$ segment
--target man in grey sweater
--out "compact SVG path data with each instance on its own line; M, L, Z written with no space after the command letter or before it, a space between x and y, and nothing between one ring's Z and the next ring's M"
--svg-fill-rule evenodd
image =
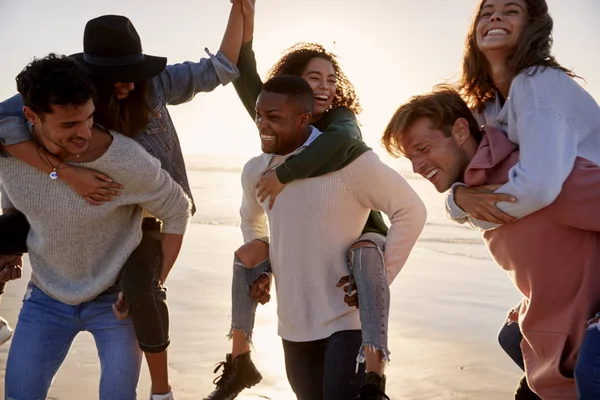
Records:
M51 55L30 63L17 77L17 87L24 100L24 114L32 125L32 134L39 147L39 157L51 164L53 172L48 175L12 157L0 158L0 178L2 182L2 211L21 210L32 226L27 240L32 270L31 278L14 335L6 367L6 397L11 398L45 398L53 378L65 357L74 338L80 331L88 331L94 336L101 364L100 399L130 399L135 397L141 358L131 320L117 320L111 308L119 293L117 282L124 263L140 242L143 210L162 220L162 258L159 279L164 282L178 255L190 216L190 203L183 191L160 166L160 162L151 156L133 140L93 125L95 90L86 70L74 61L64 56ZM100 206L91 206L56 177L66 163L73 163L99 171L122 183L124 188L116 199ZM48 152L61 160L58 164L50 163Z

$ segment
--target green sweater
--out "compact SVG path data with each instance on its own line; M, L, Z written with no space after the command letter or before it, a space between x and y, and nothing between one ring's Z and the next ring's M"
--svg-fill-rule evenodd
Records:
M346 107L338 107L329 111L318 121L312 124L323 133L317 139L302 152L287 159L283 164L276 168L276 173L280 181L285 184L294 180L320 176L344 168L362 154L370 149L362 140L362 134L354 113ZM256 100L262 89L262 81L257 71L255 55L252 48L252 40L242 46L238 62L238 68L241 75L233 83L240 99L250 115L254 120ZM362 233L373 232L387 235L388 228L384 221L380 212L371 211Z

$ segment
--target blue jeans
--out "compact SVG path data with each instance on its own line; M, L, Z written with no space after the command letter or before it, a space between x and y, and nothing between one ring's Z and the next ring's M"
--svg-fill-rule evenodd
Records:
M283 345L287 377L294 392L299 400L349 400L354 398L364 381L364 363L357 371L355 361L356 353L362 342L360 330L339 331L325 339L308 342L292 342L283 340Z
M590 321L579 350L578 360L574 373L578 392L579 400L597 399L600 398L600 313Z
M30 283L24 298L9 353L6 367L5 388L6 400L44 400L55 375L68 353L71 345L78 333L84 331L90 332L95 340L101 365L100 400L135 400L141 364L141 355L130 318L119 322L112 312L112 305L118 297L118 290L109 290L91 301L73 306L55 300Z

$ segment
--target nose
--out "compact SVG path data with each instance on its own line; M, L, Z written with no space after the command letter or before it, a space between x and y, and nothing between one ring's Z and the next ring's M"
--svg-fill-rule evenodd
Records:
M78 136L82 138L89 139L91 138L91 129L93 124L83 123L84 124L80 124L80 127L77 132Z
M135 86L133 82L129 82L127 85L127 89L131 91L133 91L135 88Z
M412 165L414 174L415 173L420 173L418 172L422 171L424 163L423 162L419 157L412 157L411 160Z
M503 20L503 15L499 12L495 12L491 15L490 20L492 22L499 22Z
M265 129L267 125L266 123L266 119L258 116L255 119L255 121L256 125L259 130L259 131Z

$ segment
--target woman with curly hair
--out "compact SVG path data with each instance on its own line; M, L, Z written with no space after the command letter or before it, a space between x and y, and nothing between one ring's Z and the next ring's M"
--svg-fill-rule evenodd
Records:
M491 230L533 214L554 202L561 192L565 181L572 171L577 158L583 158L600 165L600 108L591 96L574 80L575 74L558 63L551 53L553 22L545 0L482 0L467 37L460 89L464 98L475 111L480 123L497 127L506 132L510 140L520 147L520 161L511 169L508 182L502 185L470 187L455 183L447 198L447 210L451 218L461 223L467 221L483 231ZM529 301L526 297L518 311L519 327L526 339L521 342L521 347L526 355L523 366L534 391L547 394L548 384L558 387L562 384L574 386L572 380L561 379L560 375L573 370L578 348L571 343L563 343L556 333L554 343L550 344L551 334L542 335L538 325L532 334L532 326L525 317L529 311ZM586 335L579 353L575 374L580 398L592 398L600 389L598 385L594 386L594 374L598 374L594 361L597 357L592 344L594 335ZM540 359L558 348L565 350L554 367L546 366L544 370L537 369ZM523 379L516 398L538 398L527 389L527 382ZM543 351L539 351L539 343L530 338L533 334L545 343ZM501 344L506 337L507 328L500 332ZM437 172L430 179L445 171L432 169ZM560 310L547 310L556 315ZM537 293L538 302L543 294Z
M268 207L272 207L276 197L286 185L294 180L320 176L343 168L369 149L364 143L356 115L362 110L354 87L342 70L335 55L317 43L299 43L286 50L268 73L268 79L280 75L293 75L303 77L313 89L315 106L310 123L323 133L300 153L295 155L264 175L256 192L261 201L269 201ZM389 284L399 271L387 271L382 254L388 229L380 213L372 211L363 230L363 234L348 251L349 276L341 278L337 285L347 291L344 300L349 307L357 307L360 298L359 312L362 328L356 344L357 372L354 384L358 399L386 399L384 369L389 356L387 345L387 333L390 297ZM223 374L218 380L216 389L207 399L233 398L242 390L259 382L261 377L250 357L250 346L255 312L258 302L268 302L270 284L269 247L267 238L248 242L235 251L232 325L230 335L233 339L231 355L227 353ZM245 15L244 38L238 62L240 76L234 83L237 93L251 117L255 119L255 105L263 84L258 74L252 44L254 12L249 12ZM236 281L244 282L240 294L237 289ZM303 398L300 389L294 388L299 398ZM365 362L367 372L366 379L363 374ZM294 362L286 359L286 366Z

